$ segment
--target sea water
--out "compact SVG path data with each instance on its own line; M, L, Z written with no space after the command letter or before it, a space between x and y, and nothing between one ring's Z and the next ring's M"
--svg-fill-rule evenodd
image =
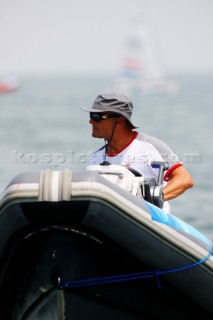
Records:
M44 170L48 168L52 170L60 170L67 168L74 170L85 169L88 155L93 151L103 145L103 140L91 138L91 128L89 121L88 113L82 111L80 107L90 107L99 93L108 91L114 79L110 76L82 76L76 76L26 77L21 79L22 85L18 91L13 93L0 95L0 108L1 112L0 123L1 136L0 147L1 152L0 171L1 176L0 183L0 191L1 193L13 177L21 172ZM213 202L212 198L213 190L213 153L212 149L213 129L212 123L213 119L213 74L180 74L173 77L178 85L178 91L171 94L139 95L132 97L134 107L133 122L139 126L139 130L158 137L168 144L181 158L184 165L191 174L195 183L194 187L179 197L171 201L172 213L190 224L209 237L213 239Z

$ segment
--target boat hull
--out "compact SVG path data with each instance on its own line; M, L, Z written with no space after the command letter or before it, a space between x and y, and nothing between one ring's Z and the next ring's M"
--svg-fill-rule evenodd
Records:
M188 236L179 231L174 231L174 238L180 236L180 240L170 241L167 231L173 232L171 228L152 221L149 211L143 201L119 188L93 172L84 171L77 173L68 171L55 173L49 171L45 173L25 173L15 178L6 189L1 200L0 223L0 294L0 319L40 319L119 319L187 319L191 319L196 316L200 319L209 319L213 314L211 299L213 292L212 257L206 262L185 270L162 274L158 272L164 270L174 270L191 264L199 260L194 253L180 247L181 238L186 238L185 245L192 242L192 235ZM193 239L196 248L206 256L210 249L210 243L204 243L199 239ZM133 209L129 213L128 204Z

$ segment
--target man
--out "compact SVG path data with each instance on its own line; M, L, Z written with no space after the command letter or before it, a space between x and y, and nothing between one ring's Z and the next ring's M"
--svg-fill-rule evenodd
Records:
M131 119L133 108L133 104L126 96L114 93L99 94L92 107L88 109L82 108L85 111L90 112L90 123L92 126L92 136L96 138L103 138L105 141L105 145L94 153L90 159L90 164L99 164L104 161L114 164L119 164L129 166L138 171L146 178L157 177L156 169L151 168L151 161L167 161L169 164L169 168L166 172L164 178L167 182L164 187L164 200L168 201L180 195L189 188L193 187L193 180L178 158L168 146L158 139L133 130L137 128L132 124Z

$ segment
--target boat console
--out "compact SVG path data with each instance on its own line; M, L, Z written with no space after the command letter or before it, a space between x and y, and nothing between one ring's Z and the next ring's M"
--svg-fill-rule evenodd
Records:
M126 167L121 165L113 165L107 162L99 165L88 166L86 169L94 171L100 174L100 175L136 196L140 197L149 202L155 205L160 208L162 208L164 203L163 188L163 183L164 173L168 168L168 162L160 162L156 161L152 163L152 167L160 170L159 171L157 182L154 178L146 178L142 176L139 172L134 169L130 167Z

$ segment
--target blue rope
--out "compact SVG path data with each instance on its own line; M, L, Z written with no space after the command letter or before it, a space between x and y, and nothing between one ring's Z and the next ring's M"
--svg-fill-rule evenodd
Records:
M65 281L59 281L58 286L57 284L58 289L67 289L81 287L97 285L103 284L107 284L120 282L137 280L144 279L152 278L156 277L157 278L158 288L161 289L160 280L159 281L159 276L171 273L179 272L185 270L192 268L198 265L202 264L209 259L209 258L213 252L213 246L212 248L206 257L194 263L181 267L175 269L163 270L162 271L158 270L143 272L127 274L111 276L100 277L96 278L92 278L79 280Z

